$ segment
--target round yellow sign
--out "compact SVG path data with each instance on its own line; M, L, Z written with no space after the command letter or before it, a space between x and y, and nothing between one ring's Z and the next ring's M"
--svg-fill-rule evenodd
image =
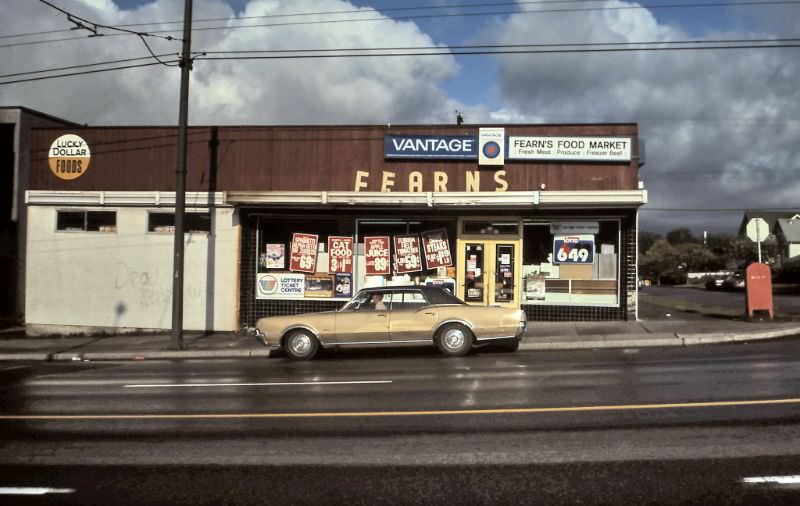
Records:
M69 180L76 179L85 173L88 169L90 162L91 155L89 147L85 140L79 136L74 134L67 134L59 137L52 143L49 152L49 166L52 173L56 176L62 179Z

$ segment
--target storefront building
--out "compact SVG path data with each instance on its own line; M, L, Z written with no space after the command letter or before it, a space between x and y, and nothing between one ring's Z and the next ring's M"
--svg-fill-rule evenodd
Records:
M636 318L637 209L648 199L637 174L642 163L636 124L594 124L590 125L207 127L190 129L187 186L185 329L226 331L252 327L261 316L336 309L361 287L389 284L435 284L449 289L470 304L521 306L531 320L603 320ZM40 129L33 132L28 210L28 244L26 318L29 325L160 329L170 327L172 246L176 139L175 128L95 128Z

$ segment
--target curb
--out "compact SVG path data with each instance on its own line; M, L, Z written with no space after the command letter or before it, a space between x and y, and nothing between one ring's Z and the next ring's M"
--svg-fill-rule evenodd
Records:
M728 333L694 334L686 334L678 333L677 337L683 341L685 345L712 344L726 342L739 342L759 340L772 339L800 335L800 327L794 327L796 328L780 329L769 331L746 333Z
M520 343L520 351L582 350L613 348L617 349L654 347L703 345L775 339L800 335L800 326L796 327L757 332L741 333L728 332L710 333L675 333L674 337L656 337L649 339L616 339L576 342L553 341L525 342L536 338L532 336L528 337ZM0 353L0 361L117 361L167 359L241 358L268 358L272 350L265 348L244 349L190 350L125 351L121 352L87 352L83 353L79 351Z
M676 346L683 346L682 340L676 337L670 338L662 338L643 340L632 340L634 339L576 342L552 342L520 343L520 350L542 351L547 350L566 350L589 349L612 348L632 348L653 347Z

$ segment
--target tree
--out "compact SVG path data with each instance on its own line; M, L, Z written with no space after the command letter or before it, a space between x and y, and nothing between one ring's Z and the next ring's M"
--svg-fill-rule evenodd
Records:
M666 234L666 239L668 243L674 246L680 244L691 243L695 243L699 242L692 234L690 230L684 227L685 228L678 228L671 231Z
M639 233L638 244L638 250L640 254L643 254L649 250L657 240L662 239L662 235L652 232L643 231Z
M662 283L676 284L675 283L684 281L680 278L685 278L685 270L681 264L679 251L667 241L663 239L659 239L653 244L641 258L640 263L640 270L644 276L655 280L660 287Z
M686 271L691 272L702 272L715 271L724 268L726 261L724 256L720 256L711 251L705 245L694 243L682 243L675 247L680 264L685 266Z

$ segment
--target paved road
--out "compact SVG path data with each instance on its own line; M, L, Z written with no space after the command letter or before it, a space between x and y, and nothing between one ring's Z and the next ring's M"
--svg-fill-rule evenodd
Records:
M700 502L799 503L800 489L787 485L743 482L748 478L800 475L800 342L784 341L753 345L570 352L481 354L450 360L425 350L341 352L310 363L270 360L39 364L3 364L0 371L0 487L37 486L58 489L45 497L13 496L13 504L103 504L338 503L373 504L432 503L466 504L610 502L632 504Z

